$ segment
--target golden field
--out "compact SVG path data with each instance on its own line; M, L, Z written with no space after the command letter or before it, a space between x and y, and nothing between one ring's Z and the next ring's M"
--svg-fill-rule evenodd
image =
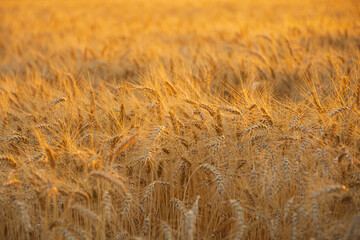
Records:
M347 240L360 239L360 50L360 3L356 1L265 0L133 1L0 1L0 239L77 239L81 240L130 239L237 239L278 239Z

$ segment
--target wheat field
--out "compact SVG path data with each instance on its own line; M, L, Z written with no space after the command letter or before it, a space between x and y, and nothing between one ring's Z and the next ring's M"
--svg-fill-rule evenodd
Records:
M234 240L249 239L273 239L352 240L360 238L360 2L353 0L270 0L202 0L192 1L140 0L128 1L116 0L104 1L0 1L0 239L68 240L173 239L183 240L218 239Z

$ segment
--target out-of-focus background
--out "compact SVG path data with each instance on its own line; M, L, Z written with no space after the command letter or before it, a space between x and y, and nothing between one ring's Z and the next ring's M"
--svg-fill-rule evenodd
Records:
M189 67L194 75L199 75L199 69L208 68L215 85L225 79L236 84L257 79L275 84L280 95L291 93L299 82L305 77L313 74L315 68L320 79L329 77L337 72L346 72L350 64L358 57L349 55L358 52L360 31L359 14L359 3L355 1L324 1L320 0L288 1L283 0L263 1L230 1L142 1L13 1L0 3L1 18L0 69L1 73L25 73L27 68L35 69L44 76L53 77L54 71L60 69L80 74L89 72L93 77L107 80L135 78L147 68L161 64L167 67L181 64Z

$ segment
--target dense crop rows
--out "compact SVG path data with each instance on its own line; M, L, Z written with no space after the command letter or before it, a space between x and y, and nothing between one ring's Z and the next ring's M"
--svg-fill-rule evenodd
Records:
M359 239L360 235L360 75L360 5L355 1L284 1L175 1L142 1L115 1L103 3L93 1L63 2L37 1L0 2L0 239L292 239Z

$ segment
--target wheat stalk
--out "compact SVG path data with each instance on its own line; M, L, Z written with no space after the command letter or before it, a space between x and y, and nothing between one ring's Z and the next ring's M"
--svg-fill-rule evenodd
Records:
M236 213L237 219L237 230L238 228L236 235L234 239L237 240L239 240L243 238L244 233L245 229L244 220L243 209L240 205L236 200L230 200L230 202L232 206Z
M18 206L20 214L21 214L21 218L24 225L24 229L26 233L32 232L33 228L30 221L30 216L29 216L27 208L25 203L21 201L15 201L15 204Z
M217 184L217 189L220 195L223 195L225 192L225 188L223 183L223 179L221 175L216 169L216 168L212 166L209 164L202 164L198 167L207 171L208 171L214 175L215 175L215 179Z
M166 222L162 221L161 223L161 227L163 232L165 236L165 239L168 240L172 240L171 228L170 227Z
M90 176L97 178L100 178L105 180L119 187L125 192L126 192L126 189L124 183L119 179L105 172L101 171L93 171L89 173L89 177Z
M59 98L54 99L51 103L52 106L54 106L62 102L64 102L68 100L64 97L61 97Z
M100 220L99 216L95 213L93 212L89 209L83 206L78 204L74 204L72 207L72 209L76 210L83 215L86 216L91 219L95 221L100 221Z

